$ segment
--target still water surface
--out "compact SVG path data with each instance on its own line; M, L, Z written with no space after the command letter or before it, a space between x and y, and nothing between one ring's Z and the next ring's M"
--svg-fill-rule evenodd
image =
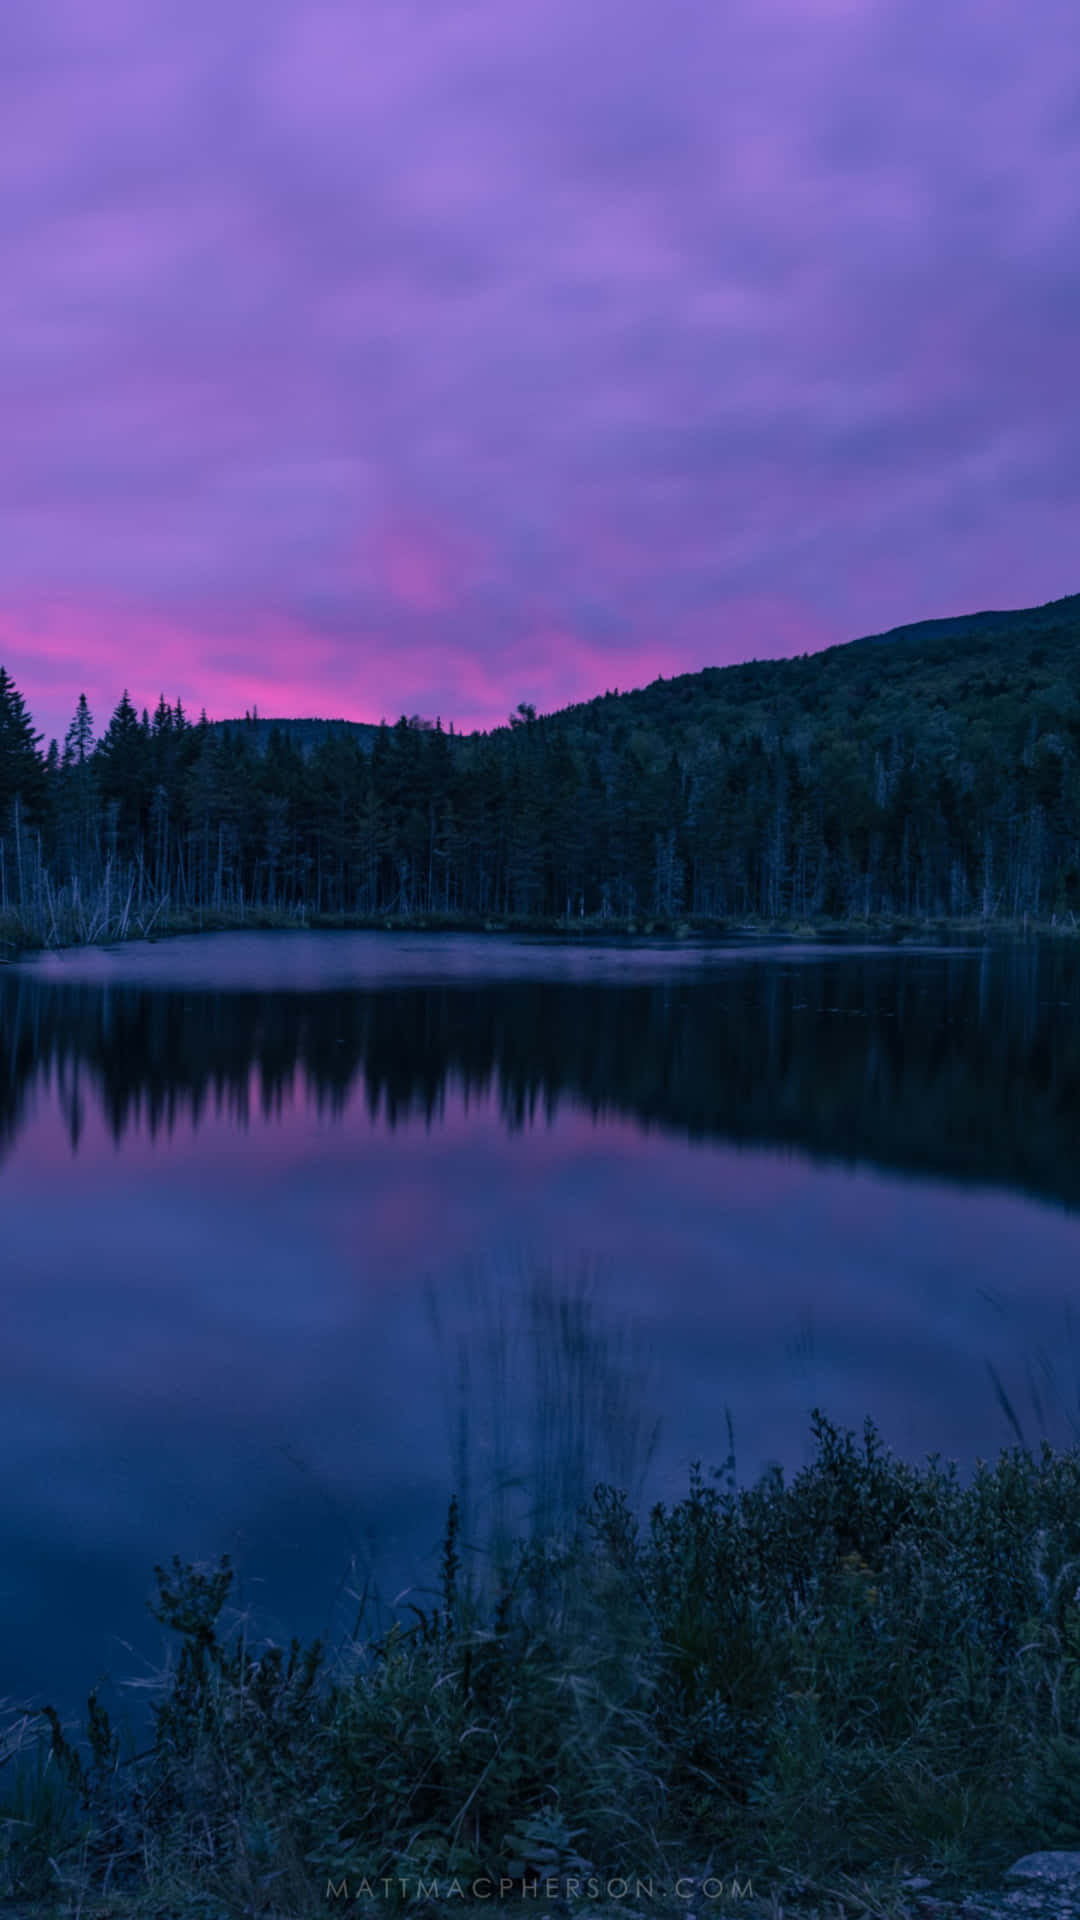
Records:
M76 1704L99 1674L135 1679L161 1656L160 1635L145 1611L155 1561L231 1554L259 1623L281 1633L340 1629L367 1583L389 1600L410 1582L429 1583L450 1490L464 1496L472 1540L569 1512L597 1473L648 1497L680 1492L691 1460L723 1461L730 1413L740 1478L809 1458L812 1406L851 1426L872 1414L891 1446L912 1459L937 1449L968 1464L1016 1439L1067 1441L1080 1424L1080 1328L1074 1340L1080 1230L1080 956L1066 944L970 950L572 946L495 937L285 934L216 936L45 958L0 970L0 1698Z

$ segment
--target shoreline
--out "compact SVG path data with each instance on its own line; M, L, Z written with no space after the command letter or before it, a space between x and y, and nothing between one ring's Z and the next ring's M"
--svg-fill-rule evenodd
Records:
M526 936L579 943L601 940L746 941L772 940L837 944L858 941L902 947L961 940L973 945L996 945L1031 939L1074 939L1080 936L1080 921L1070 918L997 920L874 916L864 919L782 919L642 916L633 919L525 916L487 916L432 914L319 915L302 910L255 909L242 911L174 912L168 918L106 930L90 939L76 937L42 941L26 934L9 915L6 924L0 920L0 965L44 953L163 941L192 935L231 932L366 932Z

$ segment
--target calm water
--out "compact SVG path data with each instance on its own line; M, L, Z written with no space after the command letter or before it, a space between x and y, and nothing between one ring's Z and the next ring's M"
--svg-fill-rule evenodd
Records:
M806 1460L813 1405L852 1425L871 1413L897 1452L993 1455L1016 1434L1066 1441L1079 1423L1080 957L1067 947L964 951L574 947L464 936L226 935L41 960L0 970L0 1694L74 1705L99 1674L138 1678L162 1648L145 1608L155 1560L234 1555L244 1600L273 1631L315 1631L353 1618L365 1580L386 1597L429 1578L450 1489L462 1490L475 1541L572 1508L596 1472L647 1496L681 1490L690 1460L723 1461L730 1409L740 1475Z

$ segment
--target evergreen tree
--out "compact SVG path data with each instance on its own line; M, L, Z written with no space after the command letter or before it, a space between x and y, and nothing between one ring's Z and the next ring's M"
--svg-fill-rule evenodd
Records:
M178 699L140 720L126 692L97 746L86 696L47 767L18 689L0 672L0 857L6 901L43 900L37 851L56 885L92 890L108 867L114 895L241 911L254 903L324 915L408 913L623 918L966 916L1080 915L1080 596L1074 601L966 630L914 632L889 645L865 642L792 661L763 661L676 678L541 717L526 703L490 734L459 735L418 717L356 732L341 723L243 721L231 727L189 722Z
M108 850L113 859L133 858L140 851L147 800L147 779L149 768L149 719L144 713L145 725L140 722L126 688L94 755L94 762L105 807Z
M84 765L92 754L94 745L93 721L84 691L79 697L74 716L65 736L63 762L65 766Z
M0 666L0 834L8 834L15 824L16 802L20 827L37 828L43 823L47 809L47 796L45 767L39 749L42 735L35 732L22 695L4 668Z

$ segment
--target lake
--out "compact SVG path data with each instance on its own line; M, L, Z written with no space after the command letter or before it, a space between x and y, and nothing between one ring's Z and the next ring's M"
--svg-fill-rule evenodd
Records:
M870 1414L897 1453L972 1461L1016 1440L1068 1442L1080 1426L1080 1343L1074 1332L1080 1235L1080 952L1067 942L964 949L676 943L588 945L487 936L295 933L218 935L42 957L0 969L0 1699L76 1707L99 1676L138 1682L161 1661L162 1635L146 1611L156 1561L234 1557L240 1604L269 1632L343 1632L361 1608L434 1583L448 1496L461 1495L467 1544L500 1552L517 1529L567 1523L594 1477L617 1479L640 1501L683 1491L691 1461L719 1467L733 1442L739 1478L809 1459L811 1408L856 1427Z

